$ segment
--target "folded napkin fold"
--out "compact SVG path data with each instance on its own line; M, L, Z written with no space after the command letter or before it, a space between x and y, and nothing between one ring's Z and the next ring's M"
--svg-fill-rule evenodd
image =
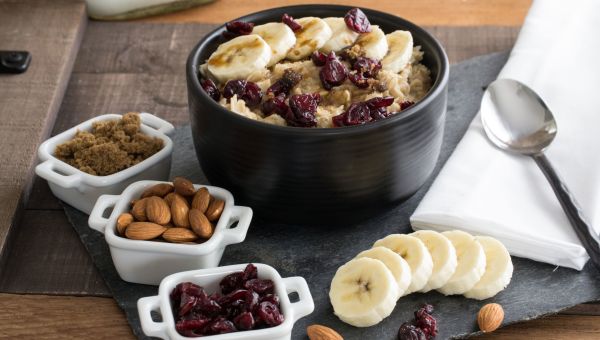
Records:
M489 235L497 238L505 244L512 255L582 270L588 258L550 186L532 159L499 150L487 140L478 114L411 218L413 229L427 229L440 230L460 229L479 235ZM550 0L536 0L530 10L508 61L498 78L512 78L527 84L541 96L553 112L557 121L558 133L552 145L546 150L547 156L578 201L588 220L596 230L600 230L600 141L600 9L600 1L592 0L558 1Z

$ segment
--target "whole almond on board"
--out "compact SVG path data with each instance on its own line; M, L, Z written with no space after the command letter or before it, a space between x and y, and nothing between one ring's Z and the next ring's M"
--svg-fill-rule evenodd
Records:
M133 222L128 225L125 231L125 236L130 239L139 240L150 240L160 236L168 229L153 222Z
M154 196L163 197L174 190L174 186L169 183L161 183L154 185L144 190L140 198L144 198Z
M163 199L170 207L173 199L173 198L176 194L177 193L171 192L164 196Z
M189 209L188 204L185 198L178 194L173 196L173 197L170 209L171 209L171 213L172 221L175 226L180 227L189 228L189 221L188 217Z
M196 209L203 213L205 213L209 205L211 196L210 195L208 189L204 187L202 187L195 193L191 206L194 209Z
M171 213L169 205L161 198L156 196L152 196L147 198L146 203L146 217L148 221L163 225L169 223L171 219Z
M175 177L173 180L173 184L176 192L184 196L189 196L194 195L195 191L195 189L193 183L187 179L182 177Z
M146 198L136 201L131 210L131 213L136 220L142 222L147 221L146 212L146 202L147 198Z
M215 198L211 198L210 202L206 211L205 214L209 221L213 222L219 219L223 211L225 202L222 200Z
M189 229L185 228L180 228L176 227L174 228L170 228L165 231L162 235L164 239L170 242L178 243L189 242L196 240L199 236Z
M213 232L213 228L210 222L206 216L199 210L195 209L191 209L189 212L189 220L191 228L196 234L202 238L208 239L212 236Z
M133 222L134 218L131 214L127 213L123 213L118 216L116 224L117 230L119 235L123 235L128 225Z
M315 324L307 327L307 334L310 340L343 340L342 336L334 330L328 327L321 325Z
M504 312L502 306L496 303L491 303L483 306L478 313L477 320L479 327L484 333L491 332L499 328L504 318Z

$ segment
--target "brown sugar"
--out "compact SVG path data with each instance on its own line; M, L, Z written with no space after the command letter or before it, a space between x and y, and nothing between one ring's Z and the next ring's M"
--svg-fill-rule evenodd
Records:
M123 119L93 122L91 131L78 131L73 139L58 145L55 150L55 157L91 175L104 176L112 174L137 164L151 156L163 148L164 144L162 139L146 135L140 132L141 119L138 113L130 112L123 115Z

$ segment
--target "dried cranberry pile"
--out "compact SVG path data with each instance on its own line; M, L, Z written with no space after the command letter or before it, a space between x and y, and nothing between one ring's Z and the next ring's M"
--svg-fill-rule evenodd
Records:
M221 293L215 293L208 295L203 288L195 284L188 282L178 284L171 293L170 297L178 333L187 337L196 337L278 326L284 321L284 317L280 310L279 299L274 292L274 283L270 280L257 279L257 267L249 263L244 271L236 272L225 276L220 283Z
M435 338L438 332L436 320L431 314L433 313L433 305L426 304L415 313L415 319L411 322L406 322L401 325L398 334L398 340L429 340Z

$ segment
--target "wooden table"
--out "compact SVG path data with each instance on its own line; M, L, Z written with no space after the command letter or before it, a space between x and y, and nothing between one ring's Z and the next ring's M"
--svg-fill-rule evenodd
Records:
M64 338L133 338L123 314L109 294L75 233L68 223L61 207L49 191L45 181L35 179L29 196L29 185L21 184L22 196L18 201L23 206L14 222L12 245L3 255L4 262L0 269L0 338L14 339L21 338L51 339ZM358 6L372 7L400 15L421 25L436 26L480 26L485 25L506 26L506 36L514 39L516 28L523 22L530 0L502 0L486 1L464 0L382 0L373 5L371 1L345 1L329 0L328 3L352 3ZM483 337L493 339L524 339L537 338L560 339L600 339L600 303L577 306L558 315L505 327L494 333ZM315 1L235 0L220 0L215 3L181 12L141 20L152 23L220 23L252 11L288 4L310 3ZM57 133L86 118L101 112L85 112L87 103L77 103L77 93L70 95L68 89L63 104L68 103L82 111L81 115L61 108L53 133ZM98 101L109 101L110 89L93 87L94 79L112 76L101 70L78 70L76 64L70 85L90 83L88 91L98 91ZM178 124L185 123L185 116L180 114L187 104L156 96L152 99L172 111L166 117ZM43 277L35 274L51 263L64 265L61 270ZM454 61L476 53L476 49L463 52L454 51ZM39 124L36 136L42 139L47 129L52 130L52 125ZM33 158L32 149L39 141L33 140L23 157L29 160ZM124 73L114 78L115 82L133 81ZM165 89L184 90L183 84L166 84ZM20 171L31 172L31 164L25 161ZM7 169L0 166L0 180L7 175ZM78 43L77 32L72 32L72 43ZM114 59L127 54L127 50L117 52ZM96 297L85 296L87 291L98 292ZM61 67L70 67L72 61L64 60ZM134 98L131 105L144 101L144 99ZM55 295L58 290L73 296ZM51 98L50 102L63 96L59 93ZM456 34L443 39L457 39ZM49 242L56 244L55 248L47 246ZM86 288L76 282L86 282ZM107 64L120 62L111 59ZM58 1L63 5L70 1ZM0 138L5 145L9 142ZM171 36L173 43L178 40ZM16 169L8 169L16 174ZM80 54L90 52L82 50Z

